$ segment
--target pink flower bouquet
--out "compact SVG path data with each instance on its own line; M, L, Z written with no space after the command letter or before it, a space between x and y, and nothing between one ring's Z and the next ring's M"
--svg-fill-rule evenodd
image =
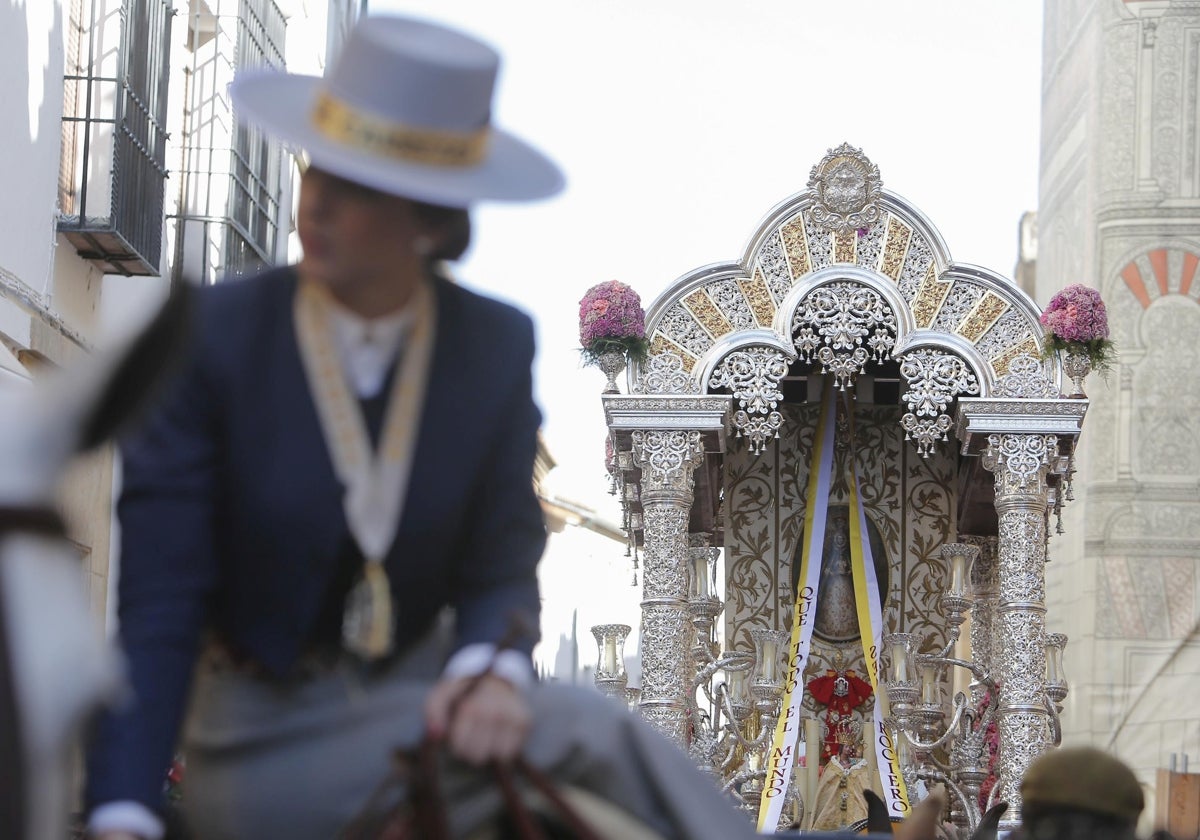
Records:
M1056 351L1074 351L1086 354L1095 369L1102 371L1109 369L1115 356L1115 348L1110 339L1106 307L1097 290L1080 284L1074 284L1066 287L1054 296L1040 318L1040 322L1047 330L1044 342L1044 351L1046 355Z
M640 362L645 361L649 346L645 336L645 317L639 295L629 286L614 280L598 284L589 289L581 300L579 312L581 353L585 364L595 365L602 354L612 351L622 352L628 359Z

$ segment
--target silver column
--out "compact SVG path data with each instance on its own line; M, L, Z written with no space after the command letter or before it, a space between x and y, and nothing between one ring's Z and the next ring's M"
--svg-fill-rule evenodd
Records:
M999 584L998 537L985 537L962 535L960 541L978 547L979 554L972 568L973 606L971 610L971 620L970 637L972 658L986 673L996 676L996 659L995 652L999 644L995 624L995 612L999 594ZM975 682L971 687L973 703L979 704L986 690L982 683Z
M1057 461L1058 439L1054 434L988 434L982 465L994 474L999 537L999 592L994 620L1000 643L995 658L995 675L1001 683L998 722L1000 743L999 766L999 798L1010 803L1005 822L1020 820L1019 781L1030 763L1051 746L1045 687L1045 590L1046 530L1049 490L1047 475Z
M687 698L694 675L691 654L694 632L688 607L688 524L693 498L693 472L703 461L704 449L700 431L635 430L631 434L635 464L641 469L641 500L644 530L640 713L653 727L681 745L687 744Z

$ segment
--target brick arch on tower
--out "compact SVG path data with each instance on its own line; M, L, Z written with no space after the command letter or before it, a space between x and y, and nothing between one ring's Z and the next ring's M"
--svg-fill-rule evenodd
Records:
M1200 244L1183 242L1171 245L1140 249L1128 258L1117 273L1126 288L1144 311L1161 298L1176 295L1200 302Z
M940 233L922 213L900 197L884 189L881 199L882 219L871 227L847 234L835 234L816 225L809 214L814 197L806 190L777 205L757 227L740 259L699 268L680 277L648 308L646 326L652 355L668 352L679 356L698 387L707 392L708 377L720 360L734 350L755 346L774 349L793 359L793 314L812 291L832 283L849 282L874 290L894 312L897 326L894 355L899 356L916 348L934 348L960 356L972 370L985 397L1019 354L1038 355L1043 334L1038 318L1041 310L1010 280L979 266L954 262ZM1045 362L1045 373L1058 382L1057 365Z

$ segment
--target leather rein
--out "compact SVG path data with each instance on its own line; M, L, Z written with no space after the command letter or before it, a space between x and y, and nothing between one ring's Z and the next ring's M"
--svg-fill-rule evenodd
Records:
M0 536L15 532L25 532L47 537L66 538L66 528L63 519L57 512L47 508L8 506L0 505Z

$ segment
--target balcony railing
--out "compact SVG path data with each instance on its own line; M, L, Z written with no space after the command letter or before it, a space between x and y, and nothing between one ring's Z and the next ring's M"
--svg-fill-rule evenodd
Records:
M160 267L164 213L164 183L166 176L166 119L171 18L171 0L76 0L71 7L63 124L63 153L60 171L60 213L57 227L83 256L105 272L128 275L158 275Z
M254 67L283 68L286 21L275 0L212 0L193 5L188 17L188 47L191 54L188 100L184 118L183 177L174 273L179 277L197 277L212 283L219 277L251 273L273 262L279 248L284 166L283 148L255 127L235 121L225 89L236 73Z

